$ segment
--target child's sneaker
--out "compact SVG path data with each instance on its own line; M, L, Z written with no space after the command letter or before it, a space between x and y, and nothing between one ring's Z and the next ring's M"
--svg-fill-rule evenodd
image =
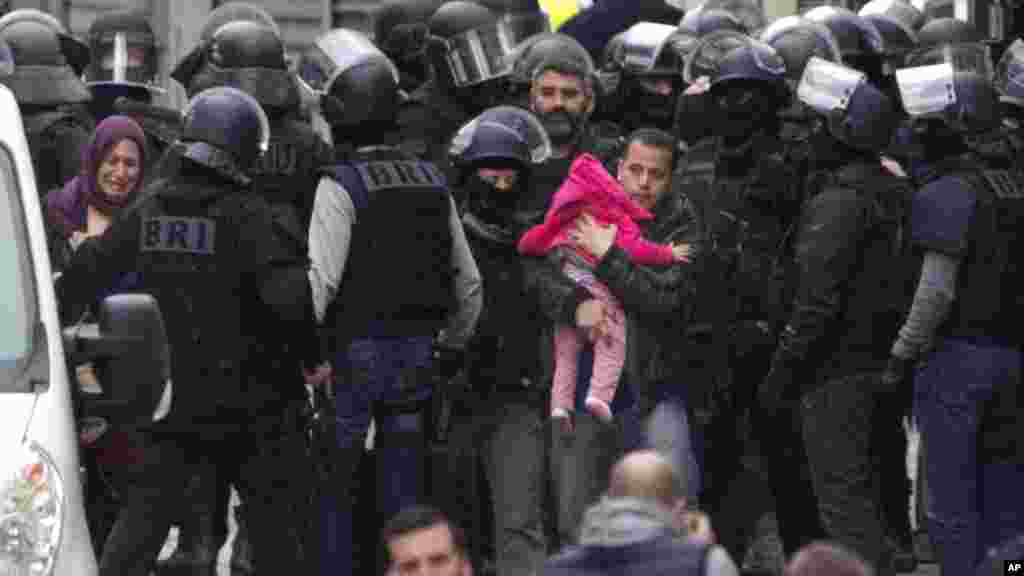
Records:
M562 408L556 408L552 410L551 416L553 424L566 434L572 433L573 427L572 418L570 412Z
M608 424L612 419L612 413L609 405L604 401L592 396L588 396L585 401L585 406L587 410L601 421Z

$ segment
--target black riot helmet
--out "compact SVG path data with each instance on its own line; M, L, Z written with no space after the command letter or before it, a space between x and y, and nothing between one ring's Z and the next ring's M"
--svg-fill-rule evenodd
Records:
M994 85L1001 101L1018 109L1024 110L1024 40L1017 39L1005 50L995 70Z
M308 55L310 64L317 69L317 76L323 78L320 108L326 120L334 130L354 129L345 140L358 139L359 134L354 131L357 127L369 128L388 126L393 123L400 103L398 72L392 61L364 35L354 30L335 29L319 37Z
M277 110L292 110L300 104L300 98L295 78L288 69L283 42L272 28L250 21L233 21L222 26L214 32L212 38L180 62L172 73L172 77L184 86L188 94L192 95L214 86L232 86L250 94L263 106Z
M500 12L480 4L456 1L443 4L430 19L430 33L443 44L444 61L453 84L457 87L470 86L508 76L511 71L510 56L521 42L535 35L550 31L547 15L540 11L516 12Z
M209 13L200 32L200 42L209 42L213 37L215 32L227 23L237 21L244 21L256 23L273 29L277 37L281 36L280 28L271 15L262 8L256 5L244 2L226 2Z
M729 13L738 18L742 25L742 31L749 34L760 30L767 24L759 2L752 0L706 0L693 9L687 9L685 0L666 0L666 3L684 13L684 22L689 15L692 22L697 23L701 20L696 16L702 11L723 11ZM708 32L727 28L718 28L713 26ZM709 20L706 25L718 19L717 15L714 20ZM732 25L724 23L726 27Z
M807 63L796 92L799 100L823 120L823 125L832 137L854 150L869 153L878 153L890 146L898 121L898 111L888 97L869 82L863 72L813 56Z
M411 92L428 79L428 65L426 47L430 27L425 23L441 4L442 0L388 0L373 15L371 24L373 33L371 39L395 64L401 73L402 89ZM341 26L349 28L353 26Z
M158 80L158 46L147 15L136 11L116 11L98 15L89 27L88 40L92 58L85 74L87 85L94 90L103 86L142 90L148 92L162 93Z
M873 24L882 36L884 43L884 53L888 64L895 68L900 67L905 56L916 48L918 41L917 33L926 21L924 14L909 2L904 0L872 0L861 8L858 14Z
M725 52L718 61L710 77L709 97L714 101L714 108L720 115L723 146L730 148L742 148L759 132L765 129L776 130L779 124L777 113L790 102L790 91L786 83L785 63L774 49L759 40L749 39L742 44Z
M868 75L870 81L880 84L883 75L885 48L883 36L872 22L845 8L836 6L820 6L806 12L804 16L829 28L838 43L844 64L862 71Z
M33 22L46 27L58 34L62 52L68 64L77 76L81 76L90 62L90 55L89 46L71 35L63 24L52 15L36 9L27 8L11 11L0 18L0 31L13 24L24 22Z
M750 31L740 17L730 12L720 9L706 9L702 5L687 11L680 21L678 27L680 31L694 37L701 37L722 30L729 30L749 35Z
M511 82L528 90L536 76L547 70L553 69L566 74L576 75L587 82L594 82L596 78L596 69L590 54L577 40L565 34L557 33L544 33L532 37L521 43L509 58L511 65Z
M532 165L544 163L552 154L551 142L539 119L530 112L516 106L499 106L486 110L459 129L453 137L449 149L449 156L455 166L464 171L481 166L494 167L510 167L527 171Z
M991 57L987 39L971 24L952 18L937 18L926 23L918 32L918 46L907 57L907 66L917 66L940 63L952 58L963 59L965 67L974 68L991 66Z
M263 109L253 97L242 91L228 86L220 86L202 91L191 98L183 114L184 119L181 136L175 147L182 156L191 160L241 184L248 184L250 180L246 173L249 168L269 148L270 130L269 121Z
M14 72L1 80L15 95L20 104L51 105L88 102L92 96L70 63L81 57L83 48L86 57L84 63L88 62L88 47L66 35L37 20L25 19L10 22L0 28L0 37L9 47L15 63Z
M939 124L958 134L965 135L984 133L997 127L1000 122L997 92L992 82L992 72L986 47L976 44L942 45L925 49L922 42L921 53L911 57L912 66L896 71L897 83L903 105L919 132Z
M829 29L822 24L800 16L795 15L780 18L767 27L760 35L760 40L775 49L786 65L787 81L794 90L798 85L804 72L804 68L811 57L817 57L831 62L840 63L842 59L838 43Z
M682 71L683 65L680 55L668 40L681 34L675 26L651 22L639 22L622 33L616 47L602 67L601 79L605 90L613 86L617 88L612 99L620 110L626 130L647 126L671 130L677 99L682 87Z
M731 31L720 31L708 35L700 40L691 51L684 64L683 75L686 84L695 84L702 78L710 78L715 75L719 64L726 53L749 42L751 38L744 34Z

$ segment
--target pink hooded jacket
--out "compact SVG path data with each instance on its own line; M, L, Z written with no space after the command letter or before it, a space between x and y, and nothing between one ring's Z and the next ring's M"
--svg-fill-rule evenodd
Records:
M674 264L675 260L670 246L653 243L644 239L636 222L654 218L650 212L636 204L627 194L619 182L606 171L601 163L589 154L582 154L571 165L568 177L556 193L543 223L530 228L519 240L518 249L521 254L539 256L546 254L554 248L563 245L575 247L575 243L568 237L574 222L582 213L588 213L602 225L614 224L618 227L614 244L624 250L632 262L639 264L654 265ZM580 249L580 253L590 264L596 261L593 255Z

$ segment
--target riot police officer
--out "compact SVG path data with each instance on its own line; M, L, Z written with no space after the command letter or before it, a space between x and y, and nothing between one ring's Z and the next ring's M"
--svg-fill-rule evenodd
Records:
M873 469L873 432L879 409L895 402L881 379L890 346L876 335L894 333L910 301L912 287L905 272L913 266L901 244L903 224L911 200L911 186L884 170L877 157L890 143L898 112L882 92L868 82L864 73L813 56L806 65L796 92L801 103L808 107L817 120L808 140L810 172L791 257L796 261L795 297L766 378L758 393L762 424L774 421L776 413L798 410L822 521L828 536L863 555L880 574L896 574L886 538L879 488ZM785 478L796 465L789 458L763 461L768 475ZM808 540L785 544L792 548L808 544ZM786 514L786 501L776 509Z
M867 74L868 79L873 85L884 86L883 64L885 53L885 43L883 37L872 21L840 6L817 6L802 15L809 20L821 23L831 31L839 46L844 64Z
M682 90L682 75L683 63L670 40L679 33L674 26L649 22L640 22L629 28L610 43L614 48L606 53L606 60L602 66L605 78L615 75L614 91L604 94L601 100L601 109L606 112L603 119L618 124L622 132L627 133L639 128L657 128L668 131L672 129L677 99Z
M158 55L156 39L145 13L129 11L115 11L98 15L89 28L88 37L91 59L85 74L86 84L93 95L89 110L97 121L113 114L125 113L138 122L146 134L150 168L169 146L177 140L179 128L177 112L152 107L153 99L165 93L158 81ZM128 103L139 103L134 108ZM117 102L121 97L128 101Z
M306 123L297 118L301 102L298 83L287 67L283 42L276 31L254 17L226 22L209 33L209 39L183 58L171 75L191 96L210 87L231 86L252 95L265 111L270 122L271 134L268 149L249 169L253 181L252 192L263 197L273 210L274 221L292 240L291 247L297 258L307 253L306 242L317 180L316 170L333 162L333 151ZM226 517L229 479L220 474L216 481L216 506L213 510L214 540L209 548L214 557L227 533ZM298 353L285 345L278 353L293 356ZM234 540L236 544L246 543L245 537ZM236 546L242 557L246 547ZM220 14L211 14L211 20L219 20Z
M334 369L337 376L335 411L337 450L332 462L335 471L321 500L323 521L321 568L323 574L357 574L353 565L354 533L352 502L355 466L362 451L371 418L375 421L375 447L378 484L376 513L382 519L422 500L427 433L426 408L431 398L434 337L443 330L438 343L441 364L453 364L473 331L483 303L479 273L468 246L451 196L438 168L394 148L396 113L399 101L397 69L366 37L352 30L337 29L316 40L327 77L333 80L326 86L321 107L338 140L347 139L353 149L342 162L325 170L316 191L315 213L309 235L313 297L317 316L334 339Z
M703 217L704 271L697 287L694 330L706 326L708 335L690 334L689 339L703 345L693 348L708 357L706 380L699 383L709 394L708 422L704 436L708 444L703 500L715 521L718 534L732 557L743 558L754 525L771 499L765 489L777 493L779 532L789 556L807 534L821 534L816 506L806 498L812 491L805 464L787 470L786 481L764 483L759 473L758 452L749 429L757 386L765 375L789 303L785 249L792 236L800 197L800 176L784 155L777 112L790 104L784 61L770 46L750 38L729 49L710 66L709 101L713 103L718 134L689 152L686 165L677 176L680 192L690 199ZM768 439L759 433L762 443L772 440L797 449L802 443L793 413L788 420L781 420ZM779 457L765 452L760 459Z
M79 77L90 59L88 47L71 37L48 15L32 10L16 10L0 19L0 37L7 42L13 54L15 67L11 74L0 79L14 94L22 110L23 120L35 171L37 187L41 194L60 186L79 173L81 166L81 150L87 143L94 125L86 107L92 96Z
M997 97L990 80L991 66L986 45L968 40L975 36L968 23L939 17L920 29L918 48L908 58L909 69L897 71L898 86L920 141L927 169L920 175L911 218L911 240L925 255L912 307L894 345L891 374L894 387L914 377L915 411L927 452L926 474L929 488L928 531L944 574L970 573L981 560L983 549L1021 531L1019 501L1012 493L1021 476L1013 457L987 460L979 454L983 417L991 403L1013 398L1020 388L1022 338L1019 323L1010 320L1019 314L1021 277L1015 254L1022 249L1018 225L1022 207L1024 180L1016 166L1008 170L983 160L970 149L968 136L993 130L999 123ZM927 96L952 87L952 97L939 102ZM925 361L916 371L911 369L917 360Z
M457 129L485 108L505 102L507 98L507 86L504 79L510 73L509 52L530 36L548 31L548 21L535 2L528 2L526 7L503 8L500 4L490 5L464 0L452 0L441 5L431 16L428 23L429 33L425 53L431 69L431 78L411 95L399 111L402 145L408 152L428 159L443 167L447 161L447 143Z
M137 271L144 279L140 289L153 295L161 305L173 351L174 400L169 417L145 431L146 445L134 484L123 492L121 512L103 551L101 574L146 574L152 568L177 510L192 508L183 492L195 467L214 462L234 468L253 538L256 568L272 573L311 570L301 520L312 511L302 508L309 481L301 419L306 393L298 380L299 362L276 354L284 340L304 351L303 366L310 369L319 362L319 349L304 258L297 258L275 225L265 200L251 191L247 169L269 145L269 121L254 98L233 88L219 87L196 94L186 108L181 140L171 150L179 157L178 170L149 187L142 199L102 236L84 242L56 285L65 318L73 318L120 274Z
M691 149L701 141L716 134L715 106L708 91L708 79L714 72L721 57L730 50L747 42L749 37L744 33L729 29L714 30L697 40L689 50L683 71L683 79L687 87L678 99L675 117L675 126L678 137Z
M455 133L451 149L463 200L463 227L487 289L477 330L467 347L466 394L453 399L452 427L448 436L452 478L456 486L450 495L452 507L470 536L471 547L479 564L486 564L486 543L493 543L496 574L529 574L537 569L546 556L543 503L545 456L542 414L545 396L537 378L537 334L540 329L532 300L524 293L523 266L515 245L529 221L518 209L518 200L532 184L531 169L549 156L552 147L542 126L532 114L519 108L504 106L487 110ZM482 469L487 487L478 487L476 480ZM489 503L494 514L485 514L481 507ZM493 526L482 523L484 518L493 518Z

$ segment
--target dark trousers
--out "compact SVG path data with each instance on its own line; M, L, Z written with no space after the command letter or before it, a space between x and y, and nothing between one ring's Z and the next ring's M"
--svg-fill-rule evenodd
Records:
M940 343L915 378L915 413L927 446L926 474L928 482L927 505L928 535L935 547L942 574L972 574L986 548L1024 530L1024 502L1019 493L1024 477L1024 467L1016 463L988 464L979 450L980 431L985 408L995 391L1005 386L1020 386L1022 362L1019 350L959 340L947 340Z
M528 389L514 389L492 394L474 394L456 407L449 439L449 484L440 488L434 495L465 530L476 561L482 566L484 557L493 556L497 576L515 576L535 573L547 556L546 537L544 526L544 500L546 453L545 441L544 402Z
M306 497L312 488L311 465L305 454L305 439L297 417L266 426L239 422L235 431L213 434L149 433L143 459L132 471L126 471L119 516L106 543L100 565L100 574L114 576L146 576L153 567L173 521L192 505L186 494L188 483L195 470L215 463L236 468L240 495L245 504L254 548L254 558L257 574L310 573L312 567L306 545L310 537L303 521L313 512L308 509Z
M331 479L321 497L321 573L325 575L367 573L373 571L364 567L357 571L354 564L357 541L356 530L362 532L366 527L354 525L354 495L359 464L371 420L375 421L375 441L377 517L385 522L404 508L421 502L423 498L427 449L426 407L431 395L431 337L360 339L352 341L336 355L334 364L337 381L335 392L335 429L338 452L333 456Z
M886 542L886 529L881 504L879 477L874 465L877 459L873 452L873 427L883 413L881 407L889 398L877 372L830 380L804 396L802 403L803 437L809 459L811 475L823 525L829 538L842 544L857 552L870 562L880 576L894 575L891 552ZM900 508L906 515L908 504L906 500Z

